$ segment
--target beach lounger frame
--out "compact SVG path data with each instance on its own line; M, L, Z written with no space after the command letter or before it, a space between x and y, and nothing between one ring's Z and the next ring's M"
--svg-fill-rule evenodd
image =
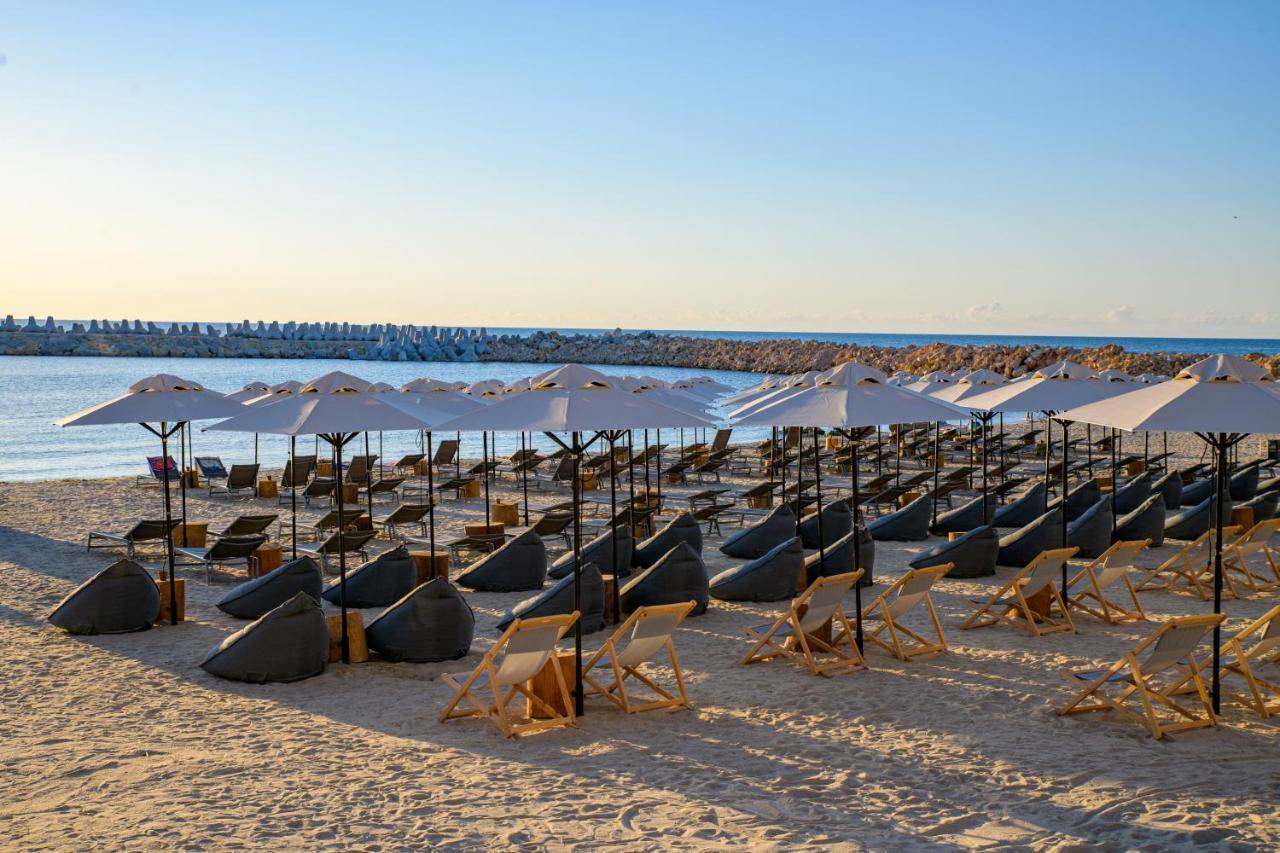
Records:
M1223 572L1232 572L1239 576L1254 593L1273 588L1280 582L1280 567L1276 559L1276 550L1269 542L1280 533L1280 518L1259 521L1229 544L1224 551ZM1266 561L1271 577L1256 572L1249 564L1249 559L1259 555Z
M1110 624L1131 621L1146 621L1146 616L1129 573L1136 571L1133 559L1147 549L1151 539L1117 541L1104 553L1089 563L1068 582L1067 591L1068 607L1074 607ZM1121 584L1128 595L1130 606L1123 605L1107 595L1107 590Z
M674 644L673 633L696 606L696 601L639 607L617 628L600 649L583 664L584 695L603 695L628 714L661 709L675 710L690 707L684 678ZM675 694L638 669L663 650L667 652L675 683ZM637 703L627 687L628 679L639 682L660 698ZM591 673L598 667L603 670L606 660L612 676L612 684Z
M987 599L974 601L978 606L959 627L964 630L993 626L1004 622L1025 627L1031 635L1037 637L1052 633L1076 630L1069 611L1055 580L1061 576L1063 564L1078 552L1078 547L1044 550ZM1043 591L1049 592L1048 615L1039 613L1030 606L1027 597L1033 597ZM1053 615L1055 605L1059 616Z
M865 669L867 665L854 640L855 634L842 607L843 598L863 576L865 570L859 569L853 572L818 578L803 592L789 603L786 612L771 625L747 626L743 630L755 642L740 661L741 665L763 662L779 657L787 657L809 670L813 675L828 676L837 672ZM828 621L832 622L832 640L828 642L813 634Z
M874 643L900 660L905 662L919 656L949 651L945 635L931 596L932 587L954 567L953 562L940 565L911 570L898 579L863 610L864 640ZM931 621L934 635L931 639L901 623L901 618L921 605L925 606ZM868 628L867 622L878 621L876 626ZM881 637L885 634L889 635L887 640Z
M1213 579L1214 567L1213 563L1215 530L1212 528L1181 548L1156 568L1149 570L1136 586L1136 591L1161 590L1173 590L1176 585L1206 601L1214 599ZM1224 567L1222 597L1236 598L1236 591L1231 576ZM1224 539L1239 532L1239 525L1230 525L1223 528Z
M1264 679L1257 671L1259 663L1280 663L1280 605L1277 605L1226 641L1221 667L1220 691L1224 698L1233 699L1264 718L1280 714L1280 684ZM1228 686L1238 679L1243 682L1244 691L1231 690ZM1207 657L1202 663L1202 668L1211 664L1211 658Z

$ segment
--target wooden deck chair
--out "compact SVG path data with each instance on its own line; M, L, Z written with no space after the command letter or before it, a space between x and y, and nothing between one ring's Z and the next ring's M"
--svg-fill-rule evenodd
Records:
M693 601L665 605L643 606L635 610L584 665L582 675L587 695L601 695L618 705L627 714L651 710L689 708L689 704L682 672L671 635L696 605ZM639 671L640 667L665 648L674 674L676 693L670 691ZM627 687L627 679L637 680L660 698L636 704ZM592 670L598 666L602 669L606 658L612 674L611 684L591 676Z
M1157 739L1178 731L1216 725L1216 719L1194 653L1201 640L1226 618L1223 613L1197 616L1171 618L1139 643L1122 658L1104 669L1064 672L1064 677L1075 685L1086 684L1057 713L1064 715L1104 710L1114 710L1145 727ZM1174 698L1189 680L1192 684L1203 713L1180 703ZM1174 711L1174 722L1164 722L1156 712L1160 709ZM1128 703L1135 698L1139 699L1141 711L1136 710Z
M991 626L1007 621L1013 624L1022 621L1033 637L1060 631L1076 631L1064 600L1055 583L1062 573L1063 565L1079 551L1078 547L1043 550L1025 567L1016 573L1003 587L986 599L973 599L978 608L961 624L962 630ZM1027 600L1047 593L1049 600L1047 612L1040 612ZM1057 616L1053 613L1056 604Z
M1215 530L1211 529L1186 545L1156 568L1148 571L1146 576L1136 586L1137 591L1158 590L1172 590L1175 585L1180 586L1206 600L1213 599L1213 566ZM1223 597L1236 598L1236 592L1229 572L1223 571ZM1224 537L1234 535L1239 532L1239 525L1224 526Z
M1068 607L1076 607L1110 624L1128 621L1141 621L1147 619L1129 575L1134 569L1134 560L1150 545L1151 539L1116 542L1103 554L1088 564L1069 581L1067 589ZM1132 606L1123 605L1107 597L1107 590L1122 585Z
M1259 522L1228 545L1224 553L1224 572L1232 572L1241 578L1255 592L1274 587L1280 580L1280 568L1276 560L1276 550L1270 543L1280 532L1280 517ZM1250 566L1249 559L1260 555L1266 562L1270 577Z
M1277 605L1227 641L1222 664L1222 695L1240 702L1264 718L1280 713L1280 684L1260 677L1257 671L1264 665L1280 663L1280 605ZM1247 693L1232 691L1227 686L1236 679L1243 680Z
M917 656L948 651L947 645L940 621L930 595L933 585L953 568L955 564L948 564L911 570L896 581L863 610L865 639L878 645L902 661L908 661ZM934 636L930 638L902 624L901 618L923 603L931 619ZM870 621L879 622L868 630L865 623ZM887 640L881 637L888 634Z
M739 663L743 665L770 660L782 656L790 658L817 675L828 676L835 672L865 668L866 664L854 640L854 633L842 608L843 599L865 572L861 568L853 572L818 578L789 604L787 611L772 625L747 626L744 630L755 642ZM824 639L819 633L830 620L836 639Z
M470 716L490 719L505 736L514 738L536 730L576 725L573 701L559 665L553 659L558 642L570 629L579 616L577 611L570 614L514 620L470 674L442 674L442 680L456 691L439 716L439 722ZM552 663L563 713L535 695L526 683L540 672L548 662ZM514 717L510 704L520 695L532 705L550 716L544 719ZM471 707L458 707L465 702Z

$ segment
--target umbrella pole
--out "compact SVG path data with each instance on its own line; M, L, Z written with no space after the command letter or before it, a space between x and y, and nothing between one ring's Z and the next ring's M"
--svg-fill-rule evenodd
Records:
M786 442L786 428L783 427L782 432L781 463L781 494L780 503L785 504L789 503L786 493L787 486L786 482L787 466L785 440Z
M572 449L570 450L573 462L573 483L572 487L574 518L574 549L573 566L574 588L574 608L580 615L582 610L581 599L581 492L580 461L582 452L580 434L575 431L572 435ZM574 691L575 715L584 716L584 694L582 680L582 625L580 616L574 623L575 686Z
M998 444L1000 463L1000 482L1002 486L1006 477L1005 470L1006 463L1005 444L1005 434L1003 420L1003 412L999 412L999 439Z
M655 461L654 465L656 482L655 517L661 512L662 498L662 474L661 463L662 455L661 432L660 428L656 428Z
M454 455L455 461L455 479L460 479L461 449L461 435L460 431L456 431L456 438L457 448Z
M878 424L876 427L876 469L877 477L882 476L883 472L882 439L881 428Z
M295 458L296 450L296 435L290 435L290 459L289 463L290 471L291 515L291 559L296 559L297 533L297 491Z
M1219 433L1211 437L1210 443L1217 452L1216 493L1215 520L1216 534L1214 544L1214 614L1221 614L1221 606L1223 582L1223 534L1225 522L1225 507L1227 488L1228 436L1224 433ZM1214 626L1213 641L1212 702L1214 712L1219 713L1221 709L1220 700L1220 655L1221 629L1219 624Z
M178 625L178 611L176 587L175 558L172 531L171 490L167 472L168 440L179 428L176 424L172 429L168 429L166 422L161 422L159 431L144 422L142 426L160 438L162 449L161 464L165 471L162 481L165 525L166 529L165 544L167 571L169 582L170 614L170 625Z
M254 464L259 464L259 434L254 432Z
M379 430L379 450L378 461L379 481L384 477L384 456L383 435L383 431Z
M521 463L520 467L523 493L524 511L524 525L529 526L528 483L528 454L526 448L526 437L523 431L520 433L521 443Z
M1049 490L1051 486L1051 446L1052 442L1051 421L1046 411L1046 426L1045 430L1044 483L1045 487L1044 510L1046 514L1049 510ZM1065 496L1064 498L1064 525L1065 523Z
M1063 419L1063 448L1061 482L1062 501L1061 505L1062 513L1062 548L1068 547L1069 535L1069 517L1067 501L1069 483L1068 476L1069 428L1070 422ZM1062 567L1062 592L1064 603L1067 599L1067 587L1068 583L1067 572L1067 564L1064 560Z
M610 501L611 537L611 562L614 580L612 593L613 619L614 625L621 621L620 604L620 588L621 578L618 571L618 535L616 530L617 502L616 453L615 443L618 436L618 431L611 431L605 434L609 444ZM631 521L631 513L629 509L628 520Z
M432 433L429 429L426 433L426 450L428 490L429 547L434 561L435 555L435 524L434 509L435 505L434 492L434 466L432 461L433 447L433 438Z
M902 458L903 452L903 441L904 433L902 429L903 425L897 425L897 430L896 441L894 442L895 452L895 488L900 487Z
M820 574L825 575L825 541L822 508L821 478L819 448L818 428L813 426L813 436L816 506L816 511L819 546L819 560Z
M491 517L490 508L490 496L488 470L488 442L487 438L488 434L486 431L482 431L482 455L481 474L484 488L485 518L486 532L488 532Z
M933 492L931 500L932 506L932 524L937 525L938 509L938 496L940 469L940 422L935 422L934 441L933 478Z
M855 562L855 570L861 569L862 550L861 545L861 535L862 531L859 525L860 507L858 477L858 442L851 439L851 455L852 475L851 479L853 510L853 538ZM860 653L863 649L863 619L862 594L863 578L859 578L858 582L854 584L856 614L855 627L855 640Z
M373 511L371 468L369 464L370 450L368 432L364 432L365 465L366 492L367 502L367 510L370 521L370 525L372 525Z
M628 498L629 518L631 518L630 513L634 513L635 500L634 477L634 451L633 434L632 430L627 430L628 458Z
M991 417L991 413L985 413L979 416L982 424L982 449L981 453L982 465L982 499L983 521L985 526L989 521L988 494L989 490L988 471L988 427Z
M187 423L183 422L179 424L180 431L178 436L179 440L181 463L179 467L182 528L181 538L183 548L188 546L187 534L186 469L187 465L186 456L186 441ZM162 462L166 470L165 475L167 479L167 459Z
M650 475L650 455L649 432L646 427L643 434L644 442L644 455L645 497L645 503L648 505L652 491L652 483Z
M344 505L342 474L342 450L344 445L357 434L353 433L349 435L337 433L324 437L332 445L334 457L334 470L336 481L335 489L338 518L338 546L341 631L341 661L345 664L350 664L349 641L347 619L346 574L345 547L343 539L345 529L343 513Z

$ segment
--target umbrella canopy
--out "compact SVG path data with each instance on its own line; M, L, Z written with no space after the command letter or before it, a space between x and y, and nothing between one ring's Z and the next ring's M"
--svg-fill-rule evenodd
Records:
M1113 396L1126 390L1126 384L1098 380L1095 370L1067 361L1063 361L1038 370L1025 379L1005 384L965 399L964 406L972 410L996 412L1055 412L1091 403Z
M971 372L953 383L936 385L929 393L932 398L958 404L966 399L986 392L1006 383L1004 375L984 369Z
M242 404L246 404L255 399L269 392L269 387L266 383L260 382L250 382L243 386L241 390L229 393L225 395L226 399Z
M308 382L295 394L284 395L275 403L243 409L235 416L206 428L215 431L231 431L289 435L327 435L374 430L416 430L429 428L430 424L398 408L387 399L393 395L371 393L372 383L347 373L335 371Z
M480 380L468 386L465 393L473 397L482 398L489 400L496 398L501 395L507 384L497 379Z
M740 405L763 394L773 390L780 386L787 377L770 376L753 386L741 390L720 399L719 403L725 407Z
M198 383L168 374L156 374L133 383L126 394L55 421L56 426L86 426L131 423L176 423L198 420L230 417L245 411L241 404L215 392L207 390Z
M956 377L945 371L933 371L925 374L913 382L905 383L903 387L922 394L930 394L955 383Z
M790 376L772 390L766 391L738 404L736 409L730 413L730 417L740 417L765 406L794 395L800 391L814 387L821 373L813 371Z

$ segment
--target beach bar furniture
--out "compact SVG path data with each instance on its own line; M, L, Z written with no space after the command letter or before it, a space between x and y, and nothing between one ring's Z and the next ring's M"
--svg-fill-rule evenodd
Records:
M1280 605L1277 605L1229 639L1223 663L1222 683L1225 695L1238 701L1264 718L1280 713L1280 676L1277 670L1280 666ZM1237 680L1243 682L1241 691L1235 692L1229 689ZM1263 677L1264 673L1271 675L1270 680Z
M948 651L943 630L930 594L933 586L953 568L952 563L910 570L876 598L863 612L862 621L874 624L865 634L865 639L876 644L902 661L908 661L918 656ZM905 625L903 619L922 604L929 615L933 636L928 636Z
M103 548L124 548L128 557L134 558L138 544L149 542L165 542L169 538L165 531L174 531L181 523L179 519L163 520L148 519L139 521L129 530L122 534L99 531L89 532L87 539L87 550Z
M613 702L627 714L651 710L689 708L684 678L673 641L673 633L696 605L695 601L666 605L639 607L622 623L599 650L584 663L582 677L589 695L601 695ZM675 683L675 694L656 681L652 674L641 673L640 668L664 650L667 654ZM659 698L637 702L627 686L628 680L642 684ZM592 674L597 667L603 671Z
M785 656L803 666L816 676L865 668L865 662L855 642L855 632L843 610L842 603L845 596L857 584L863 573L858 570L838 575L819 577L802 593L790 602L785 613L771 625L747 626L744 630L754 643L739 663L746 665ZM833 629L838 629L839 640L833 640Z
M1149 539L1116 542L1101 555L1089 563L1069 581L1066 596L1068 606L1082 610L1110 624L1126 621L1143 621L1146 617L1129 574L1135 572L1134 561L1151 544ZM1126 593L1127 604L1115 600L1115 592Z
M1020 619L1032 636L1038 636L1061 631L1076 631L1061 593L1054 582L1060 576L1067 561L1079 551L1076 547L1044 550L987 599L973 599L977 607L961 625L962 630L986 627L1006 622L1016 625Z

